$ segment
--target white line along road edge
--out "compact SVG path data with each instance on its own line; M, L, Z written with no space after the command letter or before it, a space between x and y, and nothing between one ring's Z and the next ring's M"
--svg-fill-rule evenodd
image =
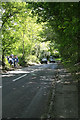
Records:
M14 82L20 79L21 78L26 76L28 74L25 74L21 76L11 81L13 81Z

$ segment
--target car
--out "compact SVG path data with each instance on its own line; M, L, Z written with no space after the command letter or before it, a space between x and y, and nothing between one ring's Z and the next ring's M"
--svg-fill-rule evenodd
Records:
M51 63L55 63L55 59L51 56L49 59L50 64Z
M47 60L48 62L47 58L42 58L41 63L42 65L43 63L47 64Z

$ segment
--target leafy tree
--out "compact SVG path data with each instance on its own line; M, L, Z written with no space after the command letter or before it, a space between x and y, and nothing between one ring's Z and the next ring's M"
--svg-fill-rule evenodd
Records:
M80 4L78 3L53 3L49 2L51 3L32 3L33 9L33 14L38 14L38 16L39 16L37 20L38 22L42 22L43 20L43 22L48 21L48 22L54 31L55 31L56 35L55 41L58 45L58 48L62 57L65 62L72 62L70 63L74 64L78 62L80 62L80 52L79 52L80 50L79 45L80 47L79 37L80 39L79 31L80 27L79 20L80 22L79 15L79 10Z
M5 55L10 55L12 52L14 55L18 55L22 62L22 64L26 62L26 57L29 57L27 56L34 54L31 52L35 51L35 55L38 57L39 56L40 48L40 42L43 38L40 35L40 34L42 30L42 24L37 24L36 22L37 16L32 17L31 11L31 7L30 9L28 2L26 5L25 1L23 4L23 2L19 3L15 2L16 3L11 2L5 3L3 1L2 6L3 11L2 20L3 22L1 27L2 31L2 64L4 68L5 64L5 60L4 62L5 58L4 60ZM36 48L36 52L35 50Z
M14 22L18 20L17 17L19 13L22 14L24 12L22 8L24 8L26 4L25 3L21 4L17 2L13 3L14 2L2 2L2 13L3 11L2 18L2 24L1 28L2 32L2 64L3 68L5 65L4 61L4 57L7 51L8 54L8 51L11 51L13 47L13 43L15 43L19 38L17 32L15 31L16 25L18 23Z

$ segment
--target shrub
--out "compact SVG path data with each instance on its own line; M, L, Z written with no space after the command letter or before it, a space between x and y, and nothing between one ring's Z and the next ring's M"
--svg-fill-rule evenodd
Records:
M28 63L32 62L32 63L36 62L34 63L39 63L39 59L34 55L31 55L26 58L26 62Z

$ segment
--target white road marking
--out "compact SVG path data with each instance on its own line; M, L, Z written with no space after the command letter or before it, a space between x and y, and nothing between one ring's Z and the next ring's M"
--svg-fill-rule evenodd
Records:
M26 76L28 74L25 74L21 76L11 81L13 81L14 82L20 79L21 78ZM36 71L37 70L34 70L30 72L26 72L28 73L32 73Z
M11 81L13 81L14 82L20 79L21 78L26 76L28 74L25 74L21 76Z

